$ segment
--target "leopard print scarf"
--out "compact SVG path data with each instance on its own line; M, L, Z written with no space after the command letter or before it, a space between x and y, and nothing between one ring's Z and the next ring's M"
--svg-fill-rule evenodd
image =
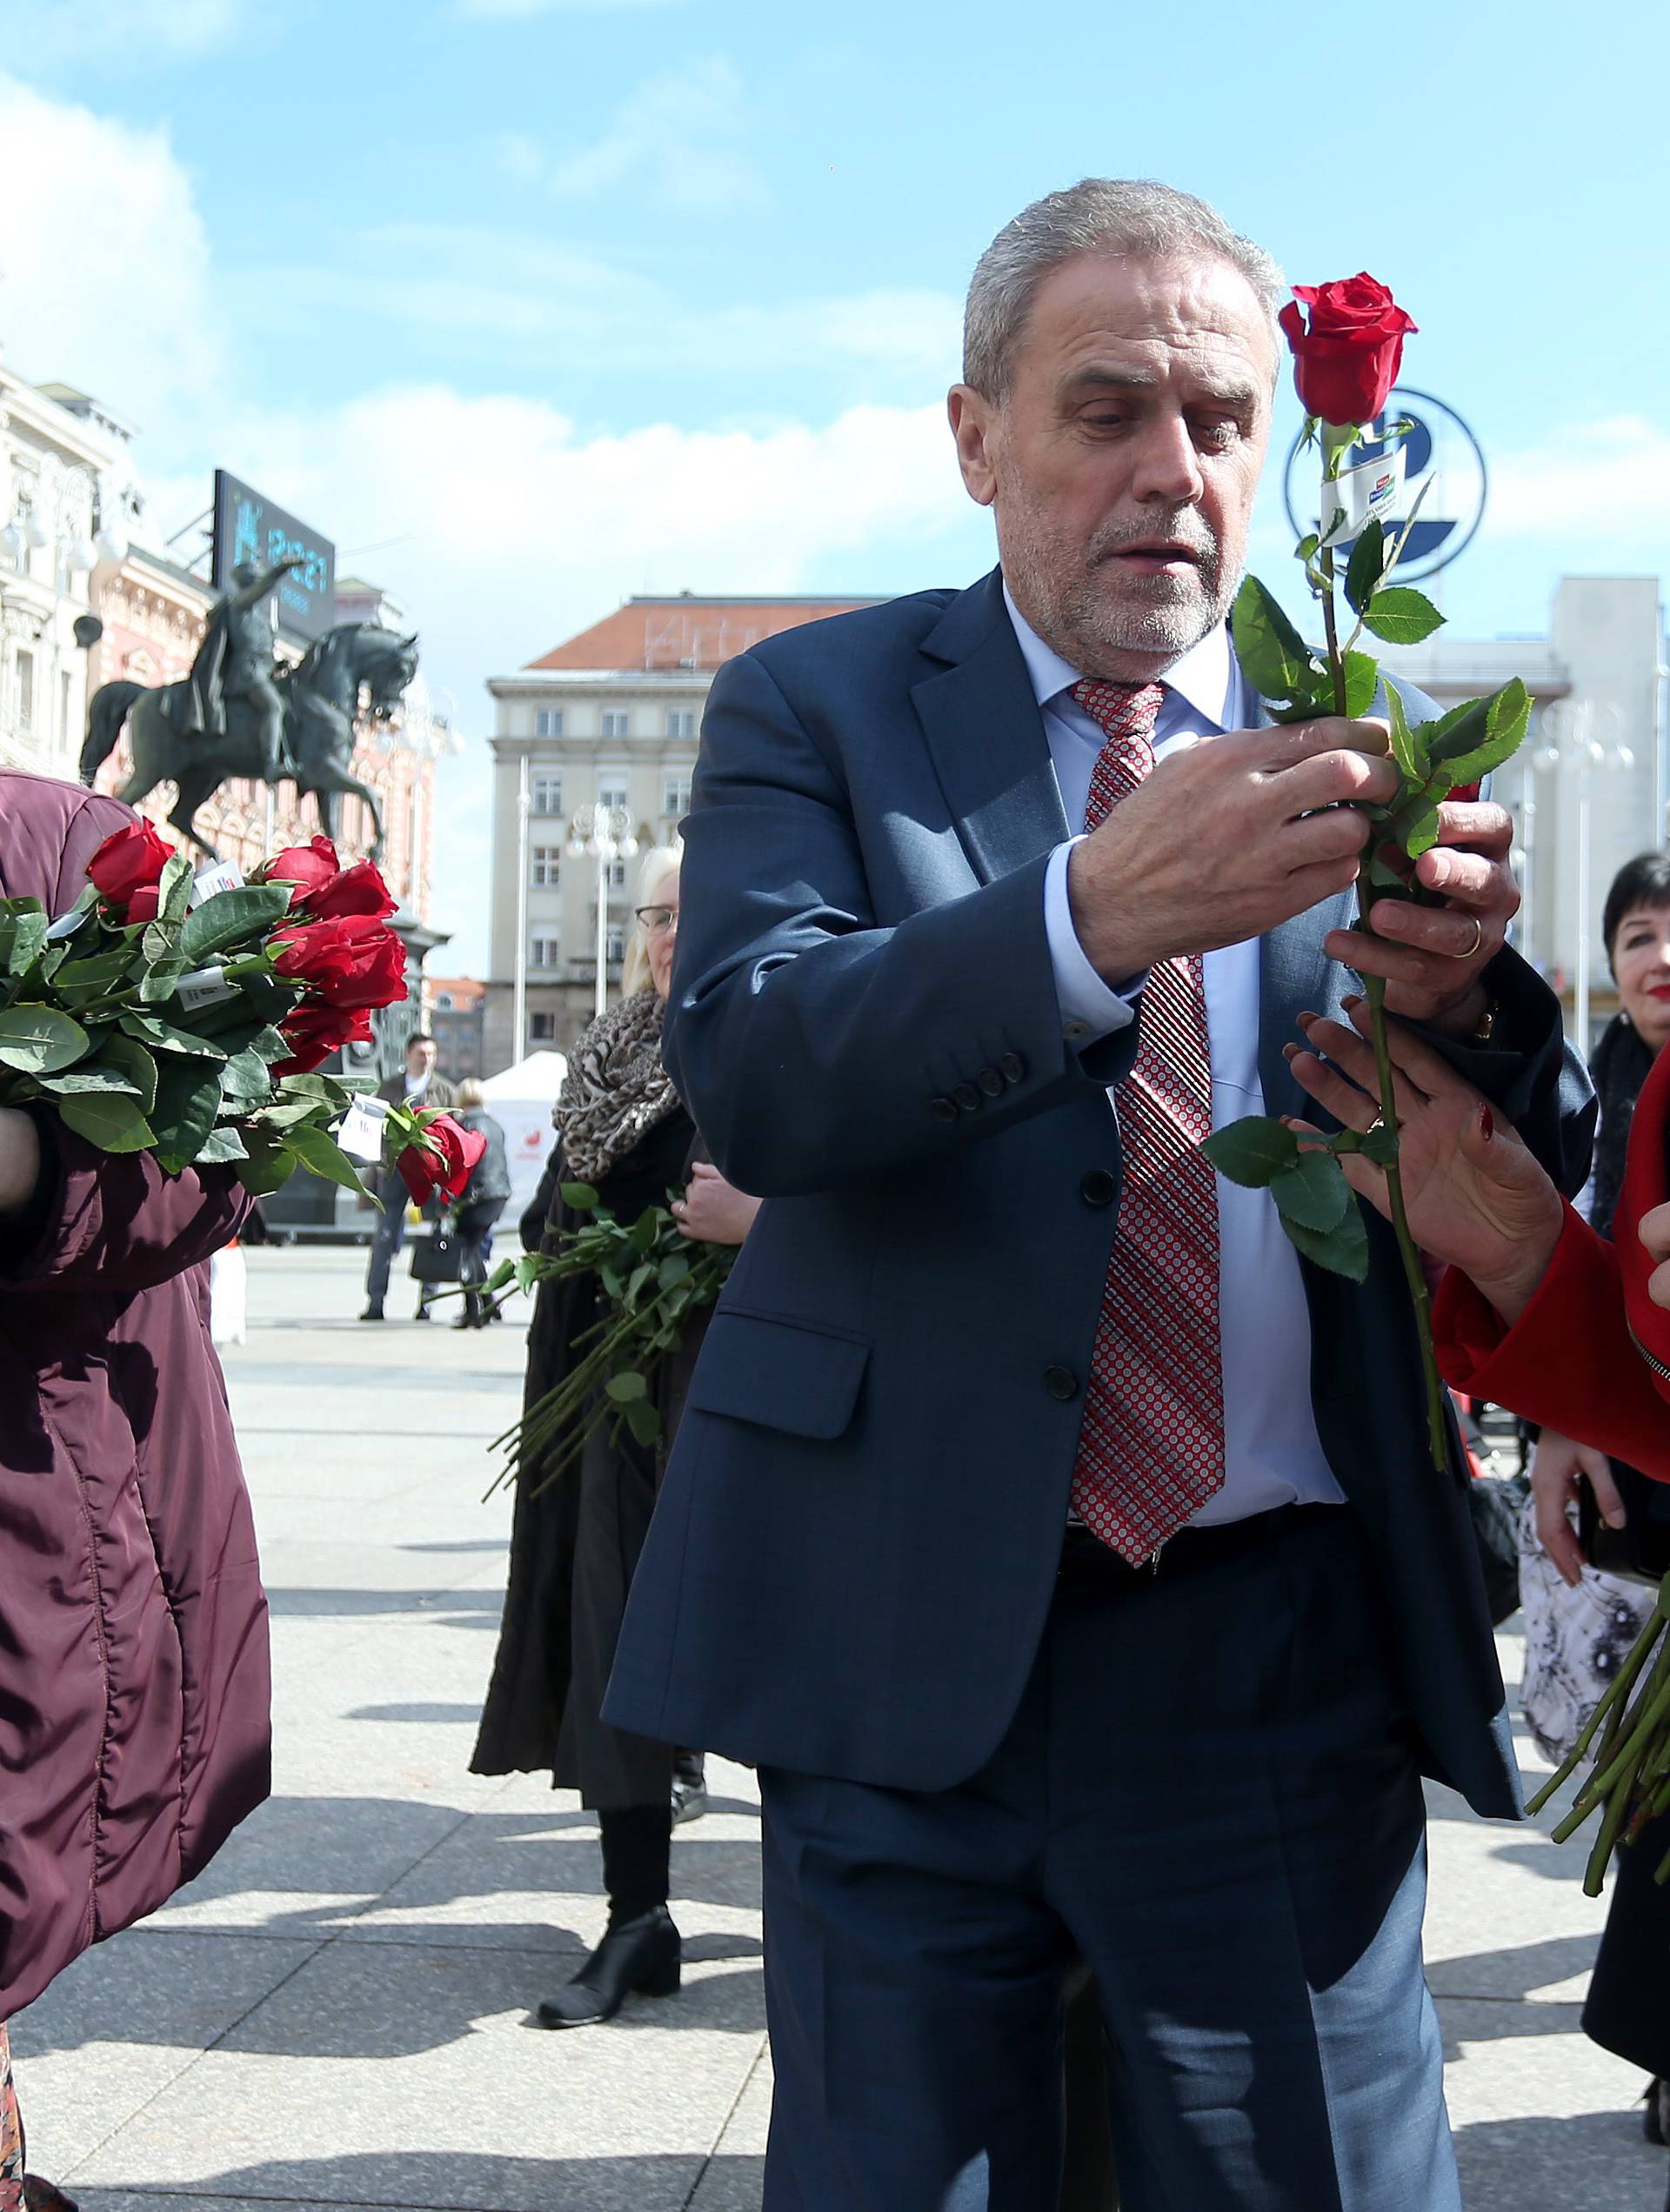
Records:
M658 1123L678 1108L679 1100L661 1059L660 1043L665 1006L651 988L646 987L596 1019L576 1040L552 1118L562 1143L564 1171L569 1178L595 1184Z

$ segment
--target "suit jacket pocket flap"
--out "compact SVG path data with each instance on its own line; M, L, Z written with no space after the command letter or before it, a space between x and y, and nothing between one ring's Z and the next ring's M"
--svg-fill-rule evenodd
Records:
M773 1317L721 1308L711 1318L686 1399L687 1407L814 1439L827 1440L841 1435L850 1423L871 1348L865 1341Z

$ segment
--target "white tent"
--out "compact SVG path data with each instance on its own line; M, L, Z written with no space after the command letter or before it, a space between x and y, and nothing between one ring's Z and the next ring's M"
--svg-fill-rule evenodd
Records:
M540 1050L483 1082L486 1107L504 1128L512 1192L504 1213L511 1222L532 1201L553 1138L551 1109L568 1071L565 1057L558 1052Z

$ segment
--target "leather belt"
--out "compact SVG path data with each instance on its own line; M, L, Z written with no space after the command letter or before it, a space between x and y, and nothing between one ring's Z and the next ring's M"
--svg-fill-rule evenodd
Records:
M1293 1503L1230 1522L1179 1529L1152 1557L1134 1564L1123 1559L1082 1525L1067 1527L1058 1575L1058 1588L1109 1590L1171 1580L1203 1570L1300 1530L1346 1509L1338 1505Z

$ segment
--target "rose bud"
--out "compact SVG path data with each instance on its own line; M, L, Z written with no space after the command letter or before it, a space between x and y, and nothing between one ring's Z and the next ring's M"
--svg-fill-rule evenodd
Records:
M297 893L297 899L304 902L308 912L322 919L360 916L379 920L396 912L397 903L375 865L365 859L341 872L317 888Z
M372 1035L371 1015L367 1010L345 1011L328 1006L304 1004L291 1010L277 1026L292 1049L291 1057L274 1064L270 1071L274 1078L313 1071L350 1042L369 1042Z
M276 973L304 985L311 998L342 1010L381 1007L408 996L404 980L405 951L399 939L381 921L359 915L284 924L270 941Z
M296 885L291 906L299 906L311 892L329 883L342 872L334 843L324 835L316 835L308 845L283 848L264 867L255 872L252 881L289 883Z
M397 1157L396 1166L413 1201L420 1205L438 1194L448 1199L458 1198L487 1146L485 1133L464 1128L444 1112L425 1122L420 1141L409 1146Z
M1316 287L1294 286L1295 299L1284 306L1278 319L1293 352L1295 388L1306 413L1333 427L1368 424L1381 413L1399 372L1404 337L1418 328L1386 287L1364 271L1355 277ZM1308 330L1297 302L1310 307Z
M161 838L149 821L140 820L116 831L99 845L88 864L87 874L104 900L112 908L125 912L131 921L155 919L157 910L156 887L168 862L177 848ZM134 912L131 907L137 893L144 891L150 892L149 912Z

